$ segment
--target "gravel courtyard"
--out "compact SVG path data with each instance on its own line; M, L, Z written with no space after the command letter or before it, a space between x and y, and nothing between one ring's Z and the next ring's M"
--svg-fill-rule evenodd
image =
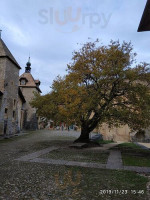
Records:
M67 147L81 134L77 132L59 131L48 131L44 130L44 131L31 132L25 135L5 140L0 140L0 200L25 200L23 199L32 200L73 200L71 199L80 200L89 200L108 199L121 200L129 199L135 200L137 199L146 200L147 196L146 185L148 181L147 177L144 177L134 172L118 170L94 169L85 168L74 166L52 165L44 163L22 162L16 159L47 148L56 147L60 149L52 156L61 158L61 155L66 152L66 156L69 160L69 157L66 150L61 152L61 149L65 149ZM88 159L94 159L93 151ZM80 161L85 154L82 154L78 161ZM101 163L105 162L104 157ZM87 150L87 154L90 154Z

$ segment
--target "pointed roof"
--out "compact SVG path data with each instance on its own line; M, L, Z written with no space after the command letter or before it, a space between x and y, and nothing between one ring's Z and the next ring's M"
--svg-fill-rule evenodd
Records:
M26 85L18 85L21 87L25 87L36 88L40 93L41 91L39 87L37 87L36 82L37 84L37 80L34 80L33 75L32 77L31 73L26 73L26 72L22 74L19 78L20 81L22 78L23 78L27 80Z
M31 73L31 67L30 56L27 63L26 62L25 72L27 73Z
M4 57L8 58L11 62L14 62L12 63L16 65L16 68L17 66L20 70L21 68L14 57L11 53L6 45L0 37L0 58Z
M19 79L25 78L27 81L26 86L34 86L32 87L36 86L35 81L32 75L30 74L32 73L26 73L26 72L22 74Z
M35 84L39 84L39 86L41 82L40 81L40 80L35 80Z
M142 16L140 24L138 30L138 32L146 31L150 31L150 0L147 0L147 5L146 3L145 9Z

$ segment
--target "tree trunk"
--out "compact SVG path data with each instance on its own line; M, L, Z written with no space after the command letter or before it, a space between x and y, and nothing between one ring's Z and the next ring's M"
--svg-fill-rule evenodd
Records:
M90 123L86 121L83 122L81 126L81 133L80 137L76 140L75 139L74 143L91 143L89 136L90 133L95 129L98 124L99 120L96 118L98 117L93 117L93 120L90 120ZM94 115L96 116L96 114Z
M76 140L75 139L74 143L89 143L90 142L89 135L90 133L89 128L84 126L85 127L81 127L81 133L80 137Z

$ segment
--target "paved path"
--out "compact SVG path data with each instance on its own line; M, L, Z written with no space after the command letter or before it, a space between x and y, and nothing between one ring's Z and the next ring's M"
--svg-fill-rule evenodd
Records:
M117 150L111 150L108 159L107 164L106 164L83 162L72 161L64 160L59 159L59 160L52 159L40 158L40 156L48 153L54 150L58 149L58 147L52 147L44 149L43 150L32 153L25 156L23 156L17 159L14 160L19 161L21 161L35 163L41 163L53 165L59 165L72 166L76 166L90 168L95 168L108 169L121 170L125 170L139 172L150 173L150 167L145 167L127 166L123 166L121 154L121 152Z
M40 156L48 153L54 150L58 149L58 147L49 147L51 148L47 148L33 153L23 156L18 159L15 160L24 161L29 161L35 159Z
M110 155L109 155L106 167L108 169L123 169L123 167L121 153L120 151L110 151Z
M105 144L100 148L105 151L105 150L109 150L109 149L113 148L119 144L123 143L124 142L116 142L118 143L113 143Z
M98 150L102 151L106 151L110 150L110 149L115 147L119 144L124 143L122 142L119 142L115 143L103 144L103 146L90 148L90 150L94 150L98 151Z
M32 135L26 136L22 138L20 136L19 141L15 140L11 142L13 143L1 143L1 149L0 160L1 158L0 166L1 166L11 160L20 161L31 163L45 163L53 165L79 166L84 167L98 168L107 169L126 170L140 172L150 173L150 168L148 167L125 166L122 165L122 163L121 153L115 150L111 150L108 159L107 164L80 162L62 160L46 159L40 158L40 156L48 153L58 148L58 145L60 149L61 141L57 146L56 142L56 146L52 146L49 148L44 148L45 145L53 144L53 137L55 141L58 135L59 139L59 140L64 137L70 138L71 139L76 138L78 137L80 133L71 131L70 132L66 131L60 132L62 131L43 131L42 134L40 132ZM109 144L106 144L102 146L104 147L95 148L91 148L91 150L93 149L103 151L107 150L108 151L112 148L119 144L117 143L113 143ZM35 142L36 144L36 148L40 148L39 149L43 148L43 150L37 151L39 150L33 152L34 146ZM144 145L148 148L150 147L150 143L140 143L140 145ZM65 145L70 143L69 141ZM43 146L38 146L38 144Z
M62 149L67 147L78 137L80 133L76 132L72 132L50 131L43 130L45 131L39 131L27 134L23 136L0 141L0 200L4 200L9 199L13 200L22 199L31 199L64 200L68 200L68 194L71 199L93 199L98 200L102 197L94 195L101 189L106 189L100 187L103 186L103 179L109 177L107 183L108 188L112 188L113 184L117 181L118 172L113 170L102 170L107 169L106 164L83 162L67 161L61 157L61 160L47 159L44 155L57 148ZM77 182L76 175L79 175L78 172L81 172L82 181L80 186L73 186L69 183L64 190L60 186L60 182L64 187L64 183L71 180ZM119 188L125 188L124 183L128 186L129 184L129 189L134 189L134 185L126 182L126 179L123 184L120 182ZM99 149L100 154L104 149L108 150L105 152L110 152L109 148L111 148L112 144L110 145L105 145ZM72 194L74 195L76 192L76 188L80 188L77 198L73 198ZM136 171L137 169L131 167L127 169L124 166L124 170ZM97 150L87 149L83 149L83 152L87 152L94 151L98 152ZM123 174L130 178L130 175L123 170ZM139 171L145 170L146 172L147 168L138 168L138 172ZM81 166L77 169L71 167L73 166ZM112 158L114 163L118 158L116 155L116 159ZM112 151L109 158L110 161L111 155L115 154ZM68 174L72 177L69 180ZM68 180L65 181L65 177L68 177ZM92 172L89 176L86 175ZM140 177L135 174L135 177ZM112 180L111 177L115 177ZM134 200L134 195L132 195L132 196ZM89 187L84 187L87 185ZM58 186L57 181L59 184Z
M145 147L145 149L150 149L150 143L136 143L139 144L141 146Z

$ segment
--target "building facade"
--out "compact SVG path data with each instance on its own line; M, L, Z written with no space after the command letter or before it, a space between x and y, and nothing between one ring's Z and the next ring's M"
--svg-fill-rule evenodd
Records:
M18 132L18 110L17 106L18 98L18 93L19 75L19 71L21 68L9 50L1 38L0 41L0 135L11 136L15 133Z
M39 89L40 84L40 80L34 80L33 76L31 74L31 67L30 58L25 69L25 73L23 73L19 78L19 71L21 68L1 38L0 39L0 136L9 137L10 137L18 133L23 130L34 130L38 129L38 122L39 118L36 114L36 109L35 109L30 106L30 102L34 97L34 92L41 92L40 87Z
M41 91L39 87L40 85L40 81L34 79L31 73L31 66L30 57L29 60L26 65L25 69L25 73L22 74L19 79L19 87L23 95L26 102L25 104L24 115L24 127L22 127L26 130L35 130L39 128L39 120L40 120L36 113L36 109L31 107L30 103L34 97L34 93L41 93ZM19 122L21 120L20 118Z

